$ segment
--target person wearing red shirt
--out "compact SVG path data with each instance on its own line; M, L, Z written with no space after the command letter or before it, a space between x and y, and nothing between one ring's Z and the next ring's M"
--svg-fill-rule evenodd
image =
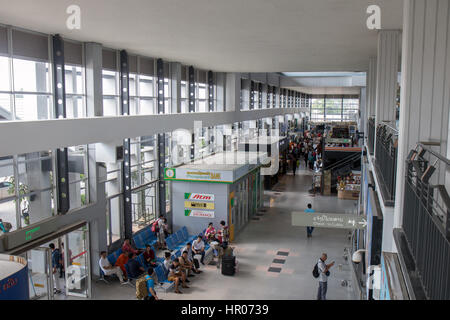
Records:
M138 255L142 252L142 251L134 249L131 245L130 243L130 239L129 238L125 238L124 243L122 247L122 251L128 253L132 253Z
M157 265L156 266L155 254L150 245L146 245L146 249L143 254L144 259L146 263L152 267L156 267Z

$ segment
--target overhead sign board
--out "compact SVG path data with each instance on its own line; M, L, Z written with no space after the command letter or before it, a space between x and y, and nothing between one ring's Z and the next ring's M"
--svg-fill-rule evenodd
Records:
M296 212L292 212L292 226L307 226L329 228L354 229L363 229L366 227L367 223L365 216L361 215L348 214L330 213L314 213Z
M165 168L164 175L164 180L172 180L191 181L208 182L212 182L233 183L233 171L211 170L207 170L187 168Z

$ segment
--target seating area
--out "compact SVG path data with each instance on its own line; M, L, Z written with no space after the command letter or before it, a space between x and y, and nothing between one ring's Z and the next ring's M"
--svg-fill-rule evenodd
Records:
M133 241L136 248L141 249L145 249L146 245L149 244L154 252L157 264L157 267L154 269L159 285L154 287L157 289L166 292L174 287L173 282L167 280L168 269L166 270L163 263L165 258L157 256L157 251L155 248L157 242L157 238L151 230L150 225L137 234L133 236ZM172 261L180 257L182 253L182 249L186 246L186 243L190 242L192 243L198 236L198 234L192 235L189 234L186 226L185 226L176 232L170 235L165 239L167 247L172 253L171 257ZM115 265L118 258L123 252L121 248L109 254L107 258L112 265ZM213 251L209 244L205 242L205 263L209 263L211 260L213 255ZM145 269L149 267L144 258L141 252L136 258L140 265ZM128 263L124 265L128 275L129 273L130 275ZM102 277L99 279L108 283L104 278L104 273L101 272ZM204 229L201 235L205 234L206 229ZM130 281L137 280L133 278L129 278Z

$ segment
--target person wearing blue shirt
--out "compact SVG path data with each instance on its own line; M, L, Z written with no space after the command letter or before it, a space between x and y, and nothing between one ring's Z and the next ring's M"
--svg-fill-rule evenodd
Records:
M310 226L308 226L306 227L307 231L307 238L312 237L312 233L314 229L314 227ZM307 213L315 213L315 210L312 209L312 205L310 203L307 205L307 209L304 211Z
M145 299L145 300L156 301L154 300L159 300L154 289L154 279L153 281L154 269L151 267L149 267L147 271L147 275L145 277L146 282L148 291L148 295Z

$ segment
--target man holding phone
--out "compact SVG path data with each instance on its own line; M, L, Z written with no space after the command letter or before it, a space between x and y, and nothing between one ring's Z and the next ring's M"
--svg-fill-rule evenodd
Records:
M335 262L334 261L329 264L324 264L327 259L327 253L323 253L318 261L319 279L319 286L318 291L317 300L326 300L327 286L327 281L328 277L330 274L329 269L333 266Z

